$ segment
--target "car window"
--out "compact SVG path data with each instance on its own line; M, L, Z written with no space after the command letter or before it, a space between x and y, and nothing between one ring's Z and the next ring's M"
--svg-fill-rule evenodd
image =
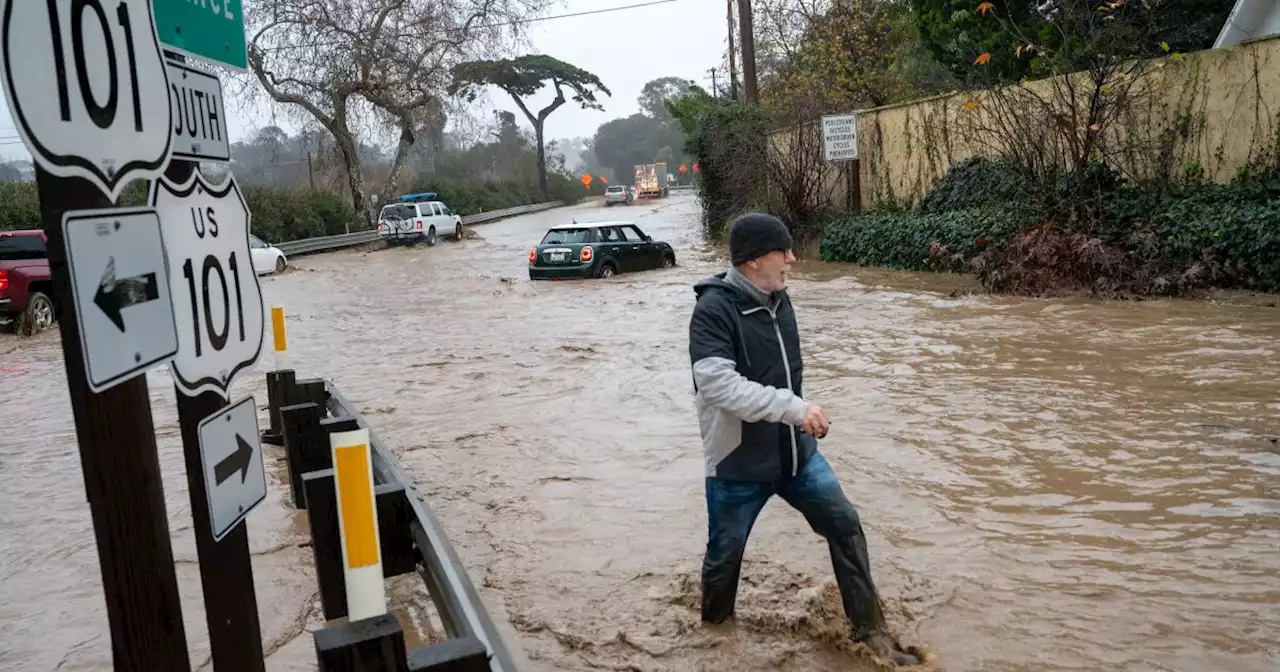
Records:
M415 216L412 206L397 204L384 206L380 218L390 220L395 220L411 218Z
M544 237L541 244L581 244L595 241L591 229L585 228L574 228L572 229L553 229L548 231Z
M600 242L623 242L624 239L616 227L600 227L599 231L600 235Z
M625 189L621 186L611 186L606 190L611 193L620 193Z
M442 216L443 212L441 204L432 202L431 206L433 211L434 216Z
M437 203L443 215L447 216L451 216L454 214L447 205L441 203Z
M635 241L639 242L644 240L644 235L640 232L638 228L633 225L629 225L621 228L629 241Z
M0 234L0 261L30 260L47 258L47 248L41 235L8 235Z
M255 236L253 235L249 235L249 241L251 249L261 249L266 247L265 243Z

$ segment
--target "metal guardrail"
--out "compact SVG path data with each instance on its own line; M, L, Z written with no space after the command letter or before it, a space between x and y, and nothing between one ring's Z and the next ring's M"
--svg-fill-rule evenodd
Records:
M277 243L274 246L287 256L293 256L338 249L376 242L379 238L376 229L329 236L308 238ZM464 216L461 223L466 226L483 223L512 216L551 209L565 205L560 201L553 201Z
M360 413L330 382L326 380L328 410L332 417L353 417L360 427L369 431L372 465L376 481L401 484L406 488L408 501L414 515L411 525L414 546L422 559L417 571L427 587L449 638L471 637L482 643L489 653L489 669L493 672L516 672L515 664L456 552L447 537L444 528L414 486L414 479L406 473Z
M284 446L288 473L289 499L295 508L306 510L323 617L330 622L349 617L348 601L330 434L364 429L368 434L383 579L415 573L423 580L446 634L446 640L407 652L409 659L389 666L382 660L366 669L384 672L443 672L447 670L483 670L487 672L518 672L516 665L443 528L414 485L414 479L400 465L360 412L327 379L319 378L298 379L293 369L281 369L266 374L270 428L262 432L263 442ZM382 627L397 624L394 616L386 615L328 626L314 633L321 672L353 669L348 666L331 666L326 656L351 644L357 630L365 636ZM398 625L394 625L393 639L402 639ZM405 655L403 641L397 647Z

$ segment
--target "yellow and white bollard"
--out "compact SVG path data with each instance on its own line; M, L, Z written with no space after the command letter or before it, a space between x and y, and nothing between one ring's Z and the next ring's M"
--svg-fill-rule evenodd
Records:
M287 351L287 344L283 306L273 306L271 309L271 320L273 332L273 336L275 360L275 370L279 371L289 367Z
M349 620L355 621L385 614L387 610L377 520L369 434L367 428L352 431L331 433L330 439L333 461L342 554Z

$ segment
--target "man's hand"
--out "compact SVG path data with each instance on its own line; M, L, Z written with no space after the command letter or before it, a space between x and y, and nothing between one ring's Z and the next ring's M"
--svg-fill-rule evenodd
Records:
M815 437L822 438L826 435L830 427L830 421L824 408L815 403L809 403L806 412L804 420L801 426L801 430Z

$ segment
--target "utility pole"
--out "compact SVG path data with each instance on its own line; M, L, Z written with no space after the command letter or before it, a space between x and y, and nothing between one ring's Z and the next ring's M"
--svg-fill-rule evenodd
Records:
M307 150L307 160L310 191L315 192L315 185L311 151Z
M728 47L730 86L730 98L734 100L738 100L738 86L736 62L735 35L735 25L733 11L733 4L734 0L726 0L727 10L728 36Z
M711 76L713 91L713 97L719 97L719 92L717 80L717 68L712 68L708 70Z
M752 15L750 0L738 0L740 33L745 100L749 103L758 103L758 96Z

